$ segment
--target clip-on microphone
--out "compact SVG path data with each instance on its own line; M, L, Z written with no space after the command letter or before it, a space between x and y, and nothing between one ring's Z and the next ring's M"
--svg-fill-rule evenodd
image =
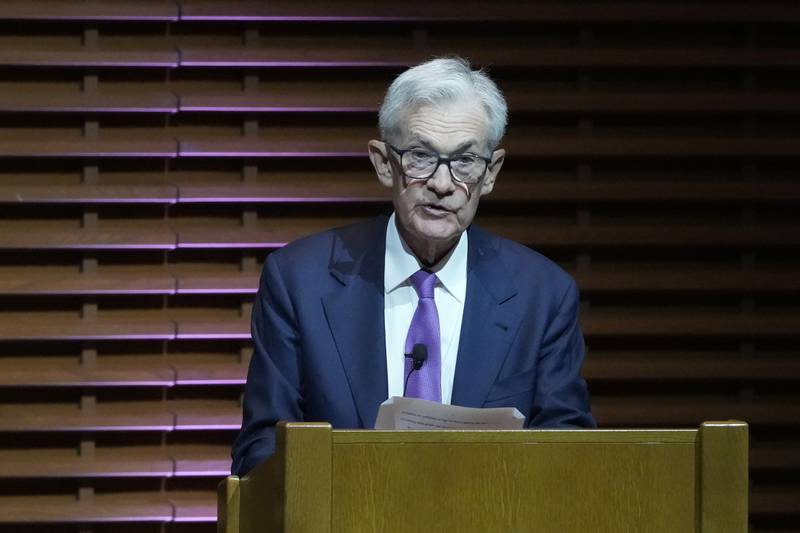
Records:
M421 369L428 357L428 353L426 345L421 343L413 344L412 350L410 354L405 354L405 357L413 359L412 367L405 379L403 394L405 396L409 378L413 372Z

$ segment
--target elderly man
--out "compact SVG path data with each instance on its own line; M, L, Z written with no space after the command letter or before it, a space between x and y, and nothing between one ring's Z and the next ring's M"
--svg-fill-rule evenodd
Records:
M486 232L472 223L481 197L493 190L506 153L498 146L505 130L507 110L502 94L489 77L458 58L435 59L405 71L391 84L380 111L379 122L382 140L369 141L368 152L380 182L392 190L393 214L301 239L268 256L253 310L252 327L254 350L245 391L243 428L233 448L233 472L242 475L274 452L274 428L277 421L327 421L338 428L371 428L374 424L379 406L387 397L405 395L470 407L516 407L525 415L527 427L593 427L585 383L579 376L585 350L578 322L578 293L574 281L554 263L525 247ZM428 358L415 363L409 355L421 345Z

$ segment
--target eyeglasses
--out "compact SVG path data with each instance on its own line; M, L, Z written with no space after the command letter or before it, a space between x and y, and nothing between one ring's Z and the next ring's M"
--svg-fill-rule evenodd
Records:
M442 163L446 164L453 179L466 184L474 184L480 181L485 174L491 159L470 153L459 154L448 157L444 157L437 153L419 148L400 149L390 144L386 143L392 150L400 156L400 164L405 175L410 179L426 180L432 177Z

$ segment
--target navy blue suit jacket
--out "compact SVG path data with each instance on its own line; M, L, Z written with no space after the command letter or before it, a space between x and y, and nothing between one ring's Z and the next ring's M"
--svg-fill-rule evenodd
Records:
M379 406L388 397L384 323L384 262L387 216L374 219L301 239L267 256L252 314L253 353L245 391L243 427L233 447L233 473L243 475L274 452L277 421L328 421L336 428L373 428ZM541 255L521 245L485 232L474 224L468 229L469 243L466 296L451 403L469 407L516 406L525 416L528 427L594 427L585 382L579 375L585 351L578 321L578 292L574 281L559 267Z

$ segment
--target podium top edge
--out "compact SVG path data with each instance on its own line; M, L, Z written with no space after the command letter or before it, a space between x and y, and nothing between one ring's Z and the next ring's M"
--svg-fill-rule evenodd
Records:
M558 429L508 430L446 430L442 431L386 430L340 430L332 430L333 444L373 444L452 443L503 444L572 443L578 444L587 443L691 443L695 443L699 429L573 429L568 430Z

